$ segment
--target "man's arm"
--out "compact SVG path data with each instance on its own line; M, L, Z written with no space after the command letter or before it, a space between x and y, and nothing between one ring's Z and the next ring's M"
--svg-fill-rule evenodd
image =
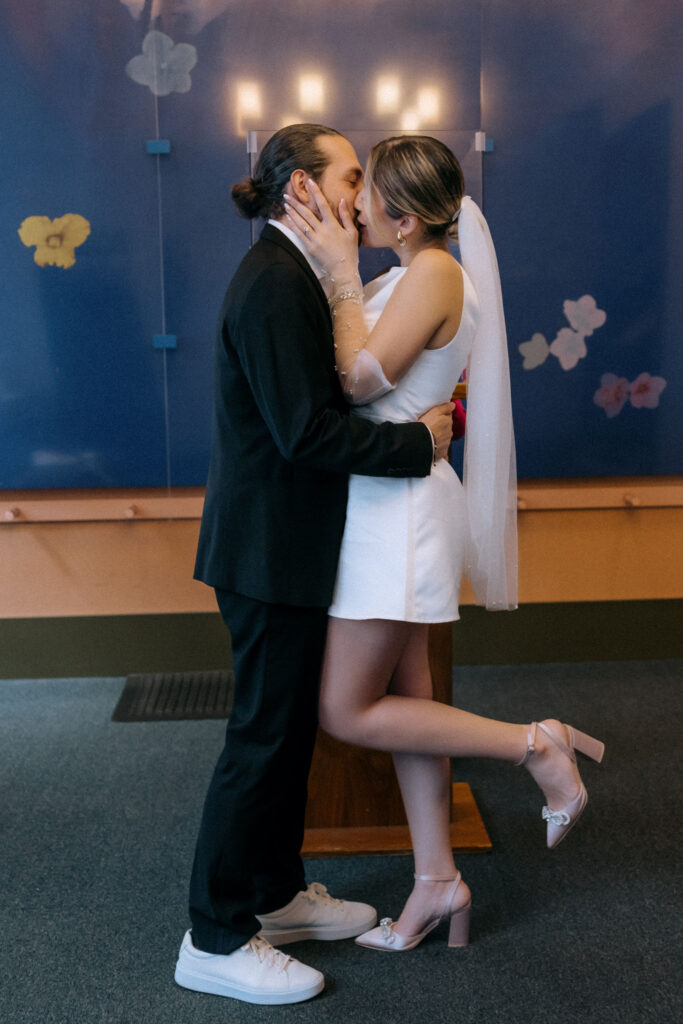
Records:
M337 381L328 344L329 324L306 276L293 264L275 263L264 267L245 295L236 314L228 321L228 328L259 409L281 454L289 461L322 470L380 476L426 476L430 471L434 455L433 434L437 456L446 451L450 434L450 402L427 413L418 424L378 424L342 413Z

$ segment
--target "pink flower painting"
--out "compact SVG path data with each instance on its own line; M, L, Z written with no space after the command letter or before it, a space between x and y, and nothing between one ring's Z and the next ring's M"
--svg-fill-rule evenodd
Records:
M663 377L652 376L648 373L641 373L630 386L630 401L633 406L637 408L644 408L653 409L658 406L661 393L666 386L666 381Z
M614 417L621 411L628 399L634 408L642 408L653 409L658 407L660 396L667 383L664 378L643 372L632 383L611 373L605 374L601 377L601 387L595 392L593 400L595 404L604 409L608 418Z
M608 373L601 377L601 387L595 392L593 400L596 405L603 408L608 418L612 418L620 412L629 397L630 385L626 378L619 378L614 374Z

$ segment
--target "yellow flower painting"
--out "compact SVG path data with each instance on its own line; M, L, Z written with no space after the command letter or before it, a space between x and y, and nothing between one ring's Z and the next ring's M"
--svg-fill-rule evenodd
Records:
M68 213L53 220L45 216L31 216L23 221L18 231L21 240L26 247L35 246L34 261L40 266L57 266L67 269L75 264L75 249L83 243L90 234L91 226L87 219L77 214Z

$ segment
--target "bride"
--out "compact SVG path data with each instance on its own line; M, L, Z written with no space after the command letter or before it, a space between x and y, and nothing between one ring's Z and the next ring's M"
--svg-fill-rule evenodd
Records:
M527 726L491 720L433 701L428 658L428 624L457 620L461 573L469 576L478 602L490 609L516 608L516 479L506 338L496 257L484 215L464 191L463 172L451 151L435 138L410 135L383 140L370 151L363 189L352 212L343 201L333 212L318 187L309 179L304 203L290 194L284 197L290 225L328 275L337 371L353 414L381 422L415 420L425 408L448 400L466 367L468 390L463 483L445 460L438 461L424 480L351 476L345 529L327 637L320 696L320 725L339 740L392 753L409 824L415 859L415 884L397 922L388 919L355 940L361 945L393 951L411 950L443 919L450 919L449 945L466 945L469 933L470 891L455 868L449 835L450 757L493 757L526 767L546 796L547 846L556 847L582 813L588 799L576 767L576 749L600 761L604 745L552 718ZM363 289L358 274L358 230L364 245L393 248L401 262ZM457 235L462 263L456 261L448 245Z

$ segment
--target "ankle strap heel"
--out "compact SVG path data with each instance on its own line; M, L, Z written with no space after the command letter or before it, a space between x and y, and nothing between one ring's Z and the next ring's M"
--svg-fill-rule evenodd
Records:
M434 881L436 882L460 880L461 876L460 872L458 872L454 875L442 876L435 876L414 874L414 879L422 881Z
M450 918L448 945L452 947L466 946L469 938L469 926L471 902L468 893L467 902L456 909L452 910L455 895L461 882L461 874L458 870L455 875L437 876L414 874L415 880L454 883L448 889L442 911L428 920L423 930L412 935L402 935L395 930L395 924L391 918L382 918L379 926L357 937L355 941L359 945L370 948L394 952L401 952L413 949L444 919Z
M574 748L599 764L602 760L605 748L604 743L570 726L567 726L570 742Z
M535 737L537 724L536 722L532 722L529 727L527 739L527 748L522 758L518 761L514 762L514 766L525 766L535 751Z
M465 904L454 911L450 911L453 901L461 881L461 873L457 872L455 876L437 876L413 875L416 880L444 882L452 880L455 884L448 890L440 920L450 917L449 925L448 948L466 947L469 942L471 904L470 900Z
M470 922L471 903L469 902L452 914L450 918L448 945L449 948L455 948L467 946L469 942Z
M604 743L567 725L560 727L566 730L566 742L563 734L558 733L558 726L541 722L537 725L542 732L563 755L571 762L575 780L578 786L578 793L562 808L552 808L546 805L542 810L542 819L547 822L547 845L550 850L557 846L576 823L583 812L588 801L587 793L576 768L576 750L600 763L604 753ZM536 723L532 723L529 734L528 750L519 764L524 766L534 751L534 742ZM543 788L541 780L535 776L537 782Z

